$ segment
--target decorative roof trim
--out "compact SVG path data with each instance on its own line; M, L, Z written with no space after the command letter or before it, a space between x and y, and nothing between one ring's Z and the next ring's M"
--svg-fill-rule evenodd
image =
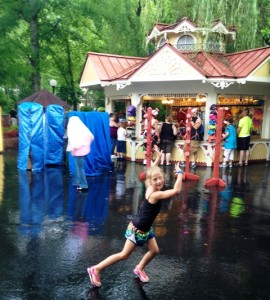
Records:
M157 37L161 35L161 32L155 27L154 27L151 32L149 36L147 37L147 41L149 41L153 38Z
M193 32L197 31L197 28L189 22L185 20L186 21L181 22L174 30L166 30L167 32L169 31L173 32L172 31L176 33L183 32Z
M129 78L133 82L137 82L142 80L135 79L137 78L139 72L143 72L147 68L153 73L149 75L152 81L157 81L165 80L167 74L167 81L172 80L171 76L183 76L183 68L178 67L181 59L183 61L185 66L190 66L194 71L193 80L202 80L205 76L205 72L180 52L171 45L169 44L164 44L160 49L153 54L145 61L141 65ZM161 60L162 64L153 65L152 62L155 59L159 59L163 56L168 57L169 52L173 52L175 59L164 62L165 61ZM195 71L196 73L196 79L195 76ZM177 63L179 59L179 64ZM164 67L164 69L161 68Z
M169 24L163 24L155 23L152 30L151 30L149 35L146 37L148 43L151 39L159 36L166 32L166 33L195 32L200 32L200 30L204 34L207 32L214 32L221 33L227 35L229 34L232 35L232 38L235 39L236 33L235 31L229 31L222 21L218 20L218 22L214 22L214 25L210 28L201 28L197 26L197 24L189 20L188 18L184 17L180 22L173 24L167 25Z
M112 81L110 82L106 81L108 82L103 82L101 83L101 87L112 86L116 85L116 89L118 90L123 89L127 86L131 85L131 82L129 81L124 81L126 80L120 81L116 80L118 81Z
M210 79L210 78L206 80L202 80L202 83L209 83L216 87L217 88L223 89L226 88L235 83L244 84L246 84L246 81L242 79L232 80L227 79L223 78L215 80L216 79Z
M123 89L127 86L131 85L131 82L129 81L125 81L127 82L116 82L116 86L117 90Z
M225 26L222 24L224 23L218 22L215 26L211 28L211 32L216 32L226 34L230 33L229 32Z

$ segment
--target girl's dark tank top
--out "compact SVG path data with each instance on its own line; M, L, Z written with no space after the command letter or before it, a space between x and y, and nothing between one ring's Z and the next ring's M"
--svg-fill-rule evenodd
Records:
M149 231L156 217L160 211L161 207L161 201L156 202L158 203L153 204L149 203L147 199L144 199L144 200L138 213L135 217L132 222L135 227L140 230L145 232Z

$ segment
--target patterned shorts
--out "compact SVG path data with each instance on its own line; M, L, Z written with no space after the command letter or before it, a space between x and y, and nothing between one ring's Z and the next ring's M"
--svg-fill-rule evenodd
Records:
M148 232L144 232L138 229L134 226L132 222L130 222L126 230L125 237L131 241L138 246L142 247L149 239L154 238L154 232L152 226Z

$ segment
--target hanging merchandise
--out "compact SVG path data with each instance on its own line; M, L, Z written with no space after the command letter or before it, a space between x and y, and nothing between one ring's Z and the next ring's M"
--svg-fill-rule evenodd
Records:
M230 109L227 107L222 108L224 109L223 114L223 120L227 120L230 116L231 118L232 112L231 114L231 109Z
M261 108L254 108L251 110L253 125L252 131L253 129L253 134L259 134L262 132L260 132L261 130L263 118L263 109Z
M130 105L128 109L127 125L131 127L135 126L136 122L136 107L132 105Z
M217 115L217 106L216 104L212 104L210 107L209 121L208 130L208 142L212 143L215 142L216 135L216 131Z
M226 127L228 124L227 120L232 116L231 110L227 107L224 107L223 110L223 124L222 133L224 133L226 129Z

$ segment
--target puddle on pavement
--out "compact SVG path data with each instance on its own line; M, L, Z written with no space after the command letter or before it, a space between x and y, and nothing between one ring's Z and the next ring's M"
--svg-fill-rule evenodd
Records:
M86 271L86 267L121 249L125 240L124 234L127 223L138 210L145 189L138 176L144 169L143 165L127 162L118 163L113 171L96 177L88 177L89 192L77 192L71 184L66 168L46 168L41 172L34 173L16 170L16 153L9 153L0 159L0 232L1 236L0 257L0 299L180 299L269 299L270 265L270 209L269 192L270 166L263 164L220 171L220 176L226 183L226 188L222 191L215 189L207 190L204 185L206 179L211 177L211 168L197 168L194 172L201 177L199 182L186 181L183 185L183 191L178 197L164 201L162 210L155 222L155 231L160 253L146 269L151 281L144 285L134 278L133 269L146 250L138 249L128 260L113 266L102 273L102 289L92 289ZM164 167L166 188L172 186L174 180L173 167Z

